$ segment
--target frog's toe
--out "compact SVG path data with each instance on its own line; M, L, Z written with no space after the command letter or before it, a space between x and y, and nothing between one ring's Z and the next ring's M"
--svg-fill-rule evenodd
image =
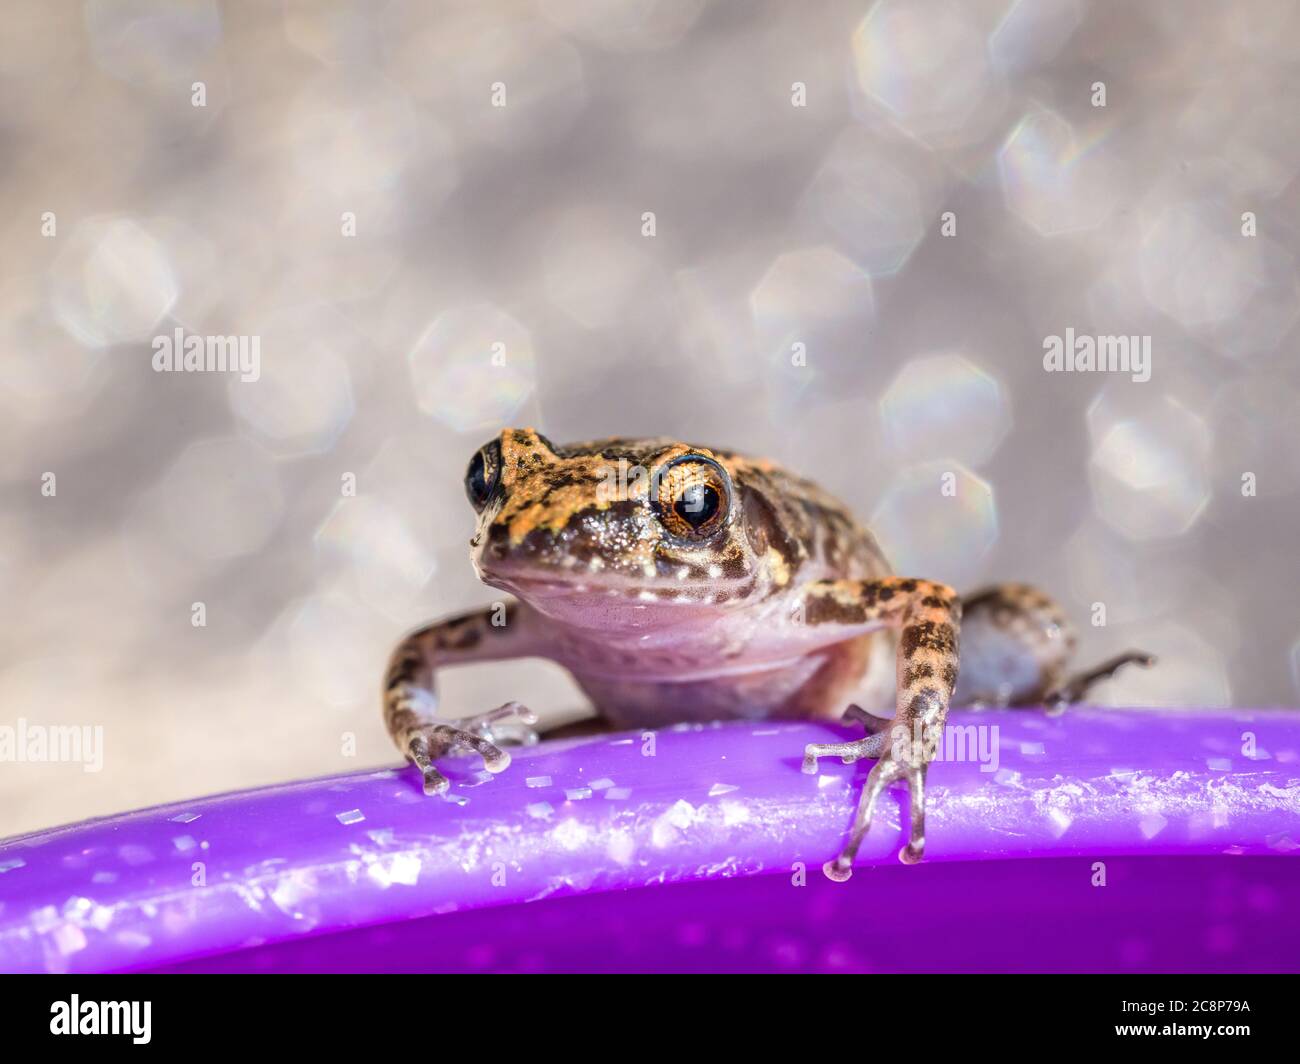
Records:
M1126 665L1136 664L1147 669L1156 663L1156 657L1150 653L1139 651L1127 651L1068 679L1044 696L1043 703L1051 710L1058 714L1069 706L1082 702L1091 687L1111 677Z
M452 723L455 728L472 733L489 742L516 745L535 745L539 740L539 735L532 725L539 723L535 713L517 701L510 701L491 711L457 720Z
M509 754L502 750L479 732L461 727L457 724L439 724L431 727L436 740L444 751L453 754L469 749L478 754L482 759L486 770L494 774L502 772L509 766L511 759Z
M878 760L865 782L848 841L839 856L823 865L823 870L827 877L836 882L844 882L851 877L853 861L873 822L875 808L880 795L891 784L899 780L907 782L909 788L911 816L909 844L899 853L900 860L907 864L915 864L922 859L925 846L924 795L926 767L890 757Z
M439 771L433 763L429 736L421 734L411 738L408 748L408 755L422 773L424 793L429 796L443 795L449 788L449 781Z
M861 724L868 735L878 734L888 729L892 723L892 718L881 717L871 713L859 705L851 704L845 709L842 719L846 722L853 721Z
M878 733L856 740L831 743L811 743L805 747L802 769L805 774L816 774L818 760L823 757L839 757L844 764L852 764L864 758L879 758L884 748L883 736Z
M835 859L824 863L823 871L827 878L835 882L846 882L852 877L851 861L845 861L842 856Z

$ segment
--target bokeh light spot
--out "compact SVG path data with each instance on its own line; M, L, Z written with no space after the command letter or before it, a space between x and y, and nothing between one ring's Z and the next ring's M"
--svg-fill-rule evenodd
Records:
M498 427L510 419L534 391L536 380L532 341L526 330L505 312L486 303L447 310L436 319L410 350L408 360L416 399L421 411L460 432Z
M911 461L940 458L950 456L968 465L979 465L991 455L1009 430L1011 420L1002 388L994 378L963 355L952 353L914 359L905 364L890 384L879 402L886 436L896 454Z
M224 560L252 553L264 545L280 522L284 504L278 475L272 457L253 441L235 437L206 439L190 444L176 459L151 492L154 512L159 514L174 546L194 557L207 560Z
M990 87L991 71L983 32L970 19L966 5L948 0L922 0L918 2L878 0L853 33L852 46L858 85L865 94L886 108L907 131L921 138L954 131L977 108Z
M1094 500L1100 516L1129 539L1142 540L1180 535L1188 530L1202 514L1210 498L1207 470L1210 431L1203 420L1174 399L1160 396L1145 409L1116 419L1093 418L1100 425L1094 432L1095 443L1089 467Z
M85 344L106 346L151 338L179 296L179 286L162 245L134 220L126 217L96 217L79 224L53 266L50 277L50 293L53 308L65 330Z
M885 492L871 516L871 527L895 570L902 575L945 582L964 590L978 578L1000 531L992 486L959 463L939 461L910 466L899 473Z
M999 171L1008 208L1044 236L1094 228L1113 214L1120 191L1111 171L1100 132L1087 137L1076 131L1066 119L1051 111L1039 109L1024 116L1012 132L998 155Z

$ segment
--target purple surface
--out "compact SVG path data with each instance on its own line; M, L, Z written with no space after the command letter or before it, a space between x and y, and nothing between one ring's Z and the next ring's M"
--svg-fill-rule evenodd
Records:
M93 971L148 968L437 968L775 967L893 969L1116 968L1296 968L1298 863L1277 858L1300 848L1300 717L1286 713L1079 710L1054 719L1030 712L953 714L950 725L980 727L998 765L945 760L930 769L927 863L912 869L898 865L903 789L893 791L847 886L825 882L819 867L842 843L867 766L824 761L816 777L799 772L803 745L854 731L813 724L736 724L676 729L642 734L554 742L519 752L506 774L488 778L469 761L454 763L449 799L425 799L413 770L377 771L185 802L26 836L0 844L0 970ZM1107 886L1092 886L1094 860L1141 854L1142 860L1106 861ZM773 874L741 883L720 881L752 871ZM1006 856L1074 859L993 862Z
M739 972L1294 972L1300 969L1300 867L1272 857L1184 856L1106 858L1107 886L1094 888L1091 859L1078 858L902 864L866 869L844 885L817 875L796 889L788 876L766 875L576 896L394 923L192 960L161 969L176 972L669 972L696 971Z

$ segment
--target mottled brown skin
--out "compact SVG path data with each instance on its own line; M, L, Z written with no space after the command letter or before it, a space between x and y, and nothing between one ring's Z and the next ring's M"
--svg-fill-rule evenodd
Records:
M607 439L558 447L531 429L506 430L474 455L465 484L479 521L470 547L481 579L519 597L513 606L452 617L411 634L396 648L385 677L384 718L397 747L421 769L428 794L447 789L434 761L469 748L482 756L489 771L504 770L510 759L493 741L530 737L512 718L532 719L518 703L454 722L438 719L433 673L444 666L521 657L546 657L568 668L611 727L658 726L683 720L781 717L859 720L869 731L863 739L807 747L804 768L813 772L819 756L875 759L845 851L825 869L835 879L845 879L883 788L902 778L911 788L911 832L903 860L920 860L924 845L924 785L961 672L969 669L979 682L964 684L966 701L1005 704L1079 695L1102 671L1063 681L1074 638L1056 606L1034 589L1008 584L962 602L951 588L932 581L894 576L875 540L837 501L812 483L765 461L669 440ZM988 660L964 661L959 644L969 630L989 646ZM888 710L892 701L893 721L862 709Z

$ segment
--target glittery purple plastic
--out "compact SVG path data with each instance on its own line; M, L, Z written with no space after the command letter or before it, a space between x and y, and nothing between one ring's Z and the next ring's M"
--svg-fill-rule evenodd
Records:
M449 798L426 798L410 769L367 772L179 803L29 835L0 844L0 970L99 971L166 968L181 970L1300 970L1300 863L1284 859L1300 847L1300 717L1286 712L1173 712L1079 709L1053 719L1031 712L952 715L968 751L931 767L926 863L906 868L897 860L904 792L892 792L846 886L827 882L820 867L841 846L867 766L824 761L815 777L799 772L803 746L854 731L813 724L733 724L555 742L516 752L509 772L489 778L469 760L449 763Z

